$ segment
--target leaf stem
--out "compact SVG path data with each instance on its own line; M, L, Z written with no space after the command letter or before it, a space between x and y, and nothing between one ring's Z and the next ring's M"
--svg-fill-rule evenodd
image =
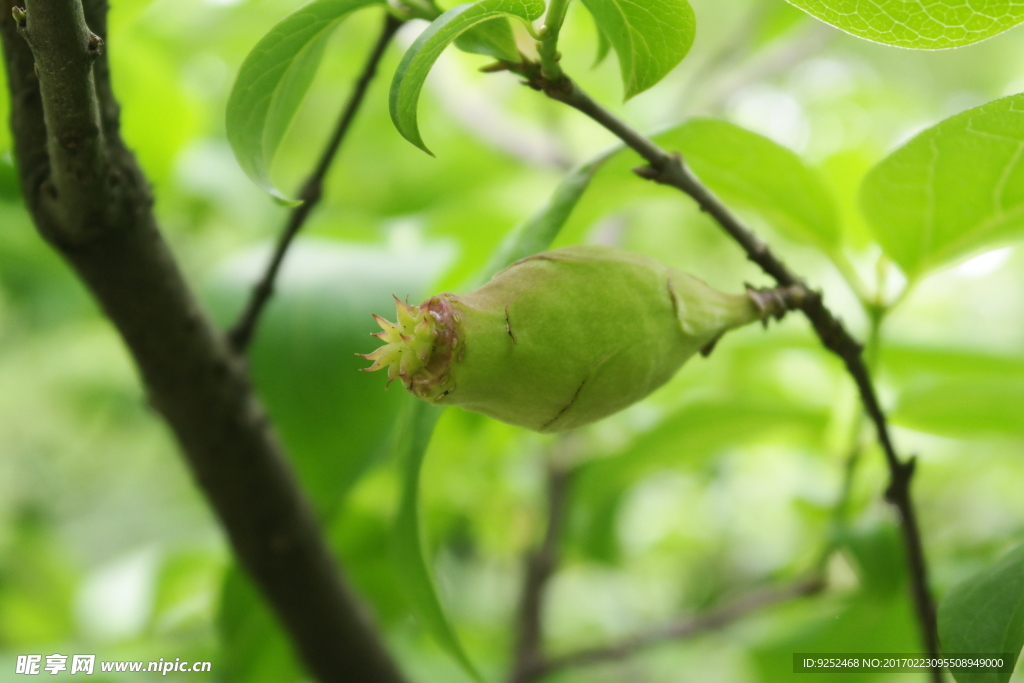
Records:
M551 79L561 78L563 74L559 63L560 57L557 47L560 30L564 20L570 0L550 0L545 18L544 24L539 33L538 51L542 72L545 77Z
M292 242L322 198L324 180L345 138L369 88L388 44L404 21L387 12L379 35L344 107L337 124L316 165L304 183L299 193L302 202L292 210L280 235L263 275L253 288L248 303L227 335L231 347L240 355L245 353L253 338L261 316L273 293L276 279Z
M846 255L839 247L837 247L828 251L828 256L849 286L864 308L867 309L877 297L873 297L869 292L867 287Z
M526 78L526 84L552 98L576 109L604 127L643 157L648 164L633 170L641 177L676 188L689 196L741 246L749 258L781 285L807 287L804 280L791 271L752 230L747 227L713 192L699 181L678 153L670 154L589 96L565 75L555 79L548 79L538 64L525 62L507 67ZM901 460L896 453L887 422L862 355L862 347L824 304L821 293L807 289L807 295L801 307L824 346L842 360L855 383L868 416L874 424L890 471L890 484L884 496L897 510L910 570L912 594L926 652L933 658L940 656L934 605L930 593L923 547L910 492L910 485L915 467L915 459ZM932 682L942 682L941 668L932 668Z

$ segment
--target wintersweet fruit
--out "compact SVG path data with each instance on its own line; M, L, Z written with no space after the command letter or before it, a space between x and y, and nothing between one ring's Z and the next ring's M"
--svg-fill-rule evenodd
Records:
M375 335L385 343L364 357L374 362L366 371L388 370L388 384L398 378L413 395L437 405L454 405L541 432L563 431L589 424L635 403L665 383L693 354L710 348L727 330L783 313L799 304L800 289L748 290L739 296L720 292L694 277L645 256L606 246L577 245L540 253L511 264L478 289L467 294L441 293L416 306L396 300L397 320L393 323L374 315L383 330Z

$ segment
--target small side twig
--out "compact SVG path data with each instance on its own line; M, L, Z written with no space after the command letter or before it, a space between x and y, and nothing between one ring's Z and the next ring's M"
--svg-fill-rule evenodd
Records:
M757 591L705 613L686 619L680 619L608 646L589 648L551 658L542 662L529 672L529 677L520 680L532 681L565 669L623 660L643 650L663 643L691 638L724 628L758 611L802 597L813 595L822 591L825 587L824 579L819 575L815 574L784 587Z
M300 204L292 210L276 244L274 251L263 275L254 287L247 305L227 335L231 347L239 354L244 354L252 340L262 313L273 294L275 281L292 242L322 198L324 180L342 144L361 105L387 46L404 21L387 12L380 34L344 107L338 122L321 155L317 164L304 183L299 193Z
M540 546L527 557L519 609L513 667L509 679L510 683L527 683L537 677L534 673L543 663L543 631L542 616L544 597L549 581L555 572L559 559L559 547L562 539L571 472L559 458L551 458L548 464L547 478L548 520L544 538Z
M801 307L823 345L841 359L856 385L867 415L874 424L890 472L891 482L885 498L896 508L907 553L912 594L926 652L933 659L940 657L934 604L930 592L922 543L910 493L910 486L915 460L901 461L897 455L867 367L862 357L862 347L824 304L820 293L808 289L806 283L786 266L755 233L751 230L709 189L700 182L678 154L670 154L589 96L565 75L550 80L538 64L525 60L521 63L505 65L507 69L524 76L526 85L576 109L604 127L644 158L648 164L634 170L643 178L674 187L691 197L705 213L709 214L743 249L749 258L782 286L804 288L807 292ZM942 668L933 667L932 683L942 683Z

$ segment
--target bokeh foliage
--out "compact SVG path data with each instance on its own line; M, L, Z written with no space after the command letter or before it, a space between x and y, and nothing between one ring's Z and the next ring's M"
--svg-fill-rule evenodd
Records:
M584 5L573 2L562 36L563 66L593 94L644 130L663 130L664 145L684 150L699 175L757 227L797 271L806 274L863 339L870 323L856 295L890 301L909 290L885 322L872 356L901 451L920 454L915 490L935 587L946 613L973 605L962 597L997 579L1024 536L1024 418L1024 251L1020 247L1019 117L1024 57L1018 30L954 51L914 52L863 41L825 26L779 0L693 1L697 37L687 59L657 86L636 95L613 55L591 70L599 35ZM735 332L648 400L585 431L561 568L549 591L550 650L557 652L603 643L804 572L831 541L828 593L773 609L700 640L657 647L621 664L564 673L551 680L790 681L793 651L913 651L917 643L893 521L880 496L887 476L842 369L796 316L776 326ZM418 118L436 160L401 139L388 114L389 81L418 27L405 29L389 52L326 188L326 198L292 257L252 354L253 375L336 549L405 667L416 682L469 680L413 615L393 546L393 521L402 501L399 464L385 458L389 424L408 397L376 376L358 373L354 352L372 348L370 312L387 313L391 294L417 296L466 286L511 229L544 206L571 164L592 158L615 141L579 115L518 85L514 76L476 73L488 58L447 50L427 78ZM6 127L0 135L0 670L11 671L17 653L94 652L102 659L208 658L225 681L301 681L292 653L229 560L226 543L143 396L123 347L71 275L34 232L19 202ZM249 182L232 155L223 123L231 83L250 48L300 2L260 0L114 0L109 47L128 140L154 182L158 213L189 276L223 322L229 321L286 211ZM427 561L462 647L488 681L502 677L508 662L522 554L538 541L544 519L544 461L553 441L451 409L442 415L424 461L420 505ZM625 152L598 171L557 242L610 242L653 255L726 291L768 282L687 199L634 178ZM323 64L290 129L281 133L269 175L287 195L312 163L378 30L380 10L355 12L325 40ZM977 239L935 240L917 251L923 228L905 215L919 206L934 207L938 237L957 231ZM848 453L865 442L841 525L834 512ZM920 35L934 41L956 33L927 26ZM833 2L793 3L822 16ZM956 192L977 192L978 201L955 204ZM980 149L992 167L970 163Z

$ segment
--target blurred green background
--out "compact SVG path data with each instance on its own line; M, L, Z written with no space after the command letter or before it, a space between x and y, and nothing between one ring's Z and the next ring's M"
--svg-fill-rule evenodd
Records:
M856 396L838 361L820 348L803 318L733 333L648 400L581 432L563 561L548 593L549 650L555 653L606 643L758 588L802 577L831 541L826 593L765 611L702 638L660 645L619 663L563 672L556 681L789 681L792 651L914 652L918 645L892 513L880 498L888 477L881 455L858 420ZM420 119L436 160L401 140L387 115L387 87L398 59L423 24L403 28L330 175L325 198L290 258L252 354L253 375L341 557L405 668L417 683L469 680L411 617L386 546L398 495L396 467L382 456L389 425L404 396L398 386L385 393L383 377L356 373L374 327L370 312L389 313L391 294L415 298L462 286L512 227L541 207L570 164L588 159L614 140L583 117L520 86L514 76L478 74L486 59L449 51L431 74ZM5 126L0 132L0 680L12 679L17 654L94 653L102 660L176 658L213 661L214 680L283 682L298 680L291 657L231 566L225 539L186 472L168 432L147 405L124 347L71 274L35 233L20 202ZM779 0L692 0L699 26L693 53L662 84L623 105L614 54L594 70L594 23L575 3L563 35L564 65L592 94L647 131L699 114L721 117L774 139L822 170L843 211L843 251L869 289L893 296L904 287L856 211L855 192L865 171L891 149L944 117L1024 89L1024 46L1019 29L957 51L915 52L865 42L816 22ZM1024 251L1018 241L955 263L920 280L885 322L874 362L900 451L920 456L914 489L935 589L939 594L1024 540ZM159 218L185 270L222 325L231 322L286 214L240 172L224 136L223 111L234 75L252 44L300 2L293 0L113 0L108 46L127 139L154 184ZM467 650L488 680L499 680L509 664L523 555L539 541L545 522L545 462L558 442L455 409L441 419L423 471L424 524L441 597ZM558 241L612 243L653 255L729 291L769 282L687 199L647 185L614 164L599 175ZM324 64L275 165L275 178L284 189L297 186L322 144L378 30L378 9L355 14L332 37ZM826 257L750 217L787 262L825 291L827 301L862 339L870 325L846 281ZM863 442L841 525L834 524L847 458ZM115 674L110 681L151 680L153 675ZM904 673L856 680L918 680Z

